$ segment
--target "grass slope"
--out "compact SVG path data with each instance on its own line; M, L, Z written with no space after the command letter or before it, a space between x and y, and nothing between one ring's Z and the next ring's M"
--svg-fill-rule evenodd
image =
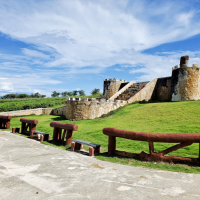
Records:
M149 162L144 162L129 158L113 157L108 157L106 153L108 145L108 137L101 132L104 127L114 127L119 129L136 131L147 132L170 133L196 133L200 132L200 101L185 101L183 102L169 102L147 103L135 103L127 105L122 109L113 112L113 114L105 117L92 120L74 121L65 120L64 117L48 115L34 116L25 116L25 118L34 119L38 119L39 123L37 126L37 130L49 133L52 137L53 129L48 125L52 121L58 121L64 123L70 123L77 124L79 127L78 131L74 132L73 139L79 139L99 144L102 146L102 152L97 158L113 162L136 166L143 166L153 168L163 169L173 171L200 173L200 168L194 164L169 164ZM117 138L117 150L121 150L129 152L139 153L142 151L148 152L148 142L134 141L121 138ZM190 157L198 157L198 144L194 144L190 146L173 152L168 155L171 155ZM160 151L173 145L171 144L159 143L155 143L155 151ZM19 119L23 117L16 117L11 119L11 127L20 127Z

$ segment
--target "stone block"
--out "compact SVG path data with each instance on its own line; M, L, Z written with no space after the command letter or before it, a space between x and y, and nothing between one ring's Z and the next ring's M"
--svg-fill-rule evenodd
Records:
M198 64L193 64L192 67L194 68L198 68Z
M100 98L100 102L106 102L106 99L102 98L101 100Z
M182 64L182 68L188 68L188 64Z
M107 100L107 102L113 103L115 101L113 100Z
M116 103L121 103L121 100L115 100Z
M96 98L91 98L91 100L92 102L97 101Z
M83 98L82 101L88 101L88 98Z

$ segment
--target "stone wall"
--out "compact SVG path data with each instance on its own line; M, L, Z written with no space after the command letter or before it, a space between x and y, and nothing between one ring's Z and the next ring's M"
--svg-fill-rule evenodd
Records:
M128 100L128 103L131 103L137 101L148 101L152 99L154 92L155 87L157 82L157 79L154 79L151 81L142 89L132 97Z
M90 101L86 100L88 99L82 100L78 98L77 99L71 98L72 99L68 100L66 106L54 109L50 108L43 108L24 110L12 111L8 112L4 112L0 113L0 115L18 116L39 115L43 114L52 115L57 115L62 116L62 115L66 117L66 119L73 120L77 120L94 119L100 117L105 114L109 113L109 112L118 108L125 105L128 102L124 101L118 100L115 102L111 100L107 101L104 99L96 100L95 98Z
M180 68L174 69L172 72L172 96L171 101L175 101L194 100L200 100L200 67L199 69L198 65L193 65L193 67L187 67L187 65L184 65Z
M114 100L115 99L126 90L132 85L137 82L133 81L129 81L131 82L124 84L126 85L122 84L125 86L119 88L122 88L118 90L120 91L117 92L107 100Z
M107 100L111 97L121 89L127 84L129 83L124 80L112 79L105 79L104 82L104 88L103 95L106 100Z
M158 78L156 83L155 87L151 100L159 101L160 100L170 100L171 98L171 77L165 77L161 78Z
M44 114L49 115L51 114L53 109L51 108L36 108L36 109L20 110L14 111L4 112L0 112L0 115L16 116L22 116L35 115L39 115Z
M109 112L118 108L125 105L127 103L126 101L122 101L120 100L115 102L113 101L107 101L106 103L105 99L98 101L96 99L92 99L92 101L88 101L87 99L83 100L79 100L71 99L67 101L67 105L64 107L57 109L56 109L51 113L54 114L59 115L63 115L67 118L66 119L78 120L93 119L100 117L105 114L109 113Z
M65 106L61 107L53 109L52 110L51 115L56 115L60 116L65 115L65 114L67 107Z

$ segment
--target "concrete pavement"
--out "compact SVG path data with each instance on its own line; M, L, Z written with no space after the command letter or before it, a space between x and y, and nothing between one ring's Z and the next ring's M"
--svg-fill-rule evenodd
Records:
M10 199L21 200L48 199L52 200L59 199L109 199L169 199L200 199L200 192L199 188L200 182L200 175L196 174L190 174L170 172L136 167L127 166L101 161L97 159L74 152L66 151L56 148L50 146L44 145L37 141L25 138L21 136L13 134L7 131L0 131L0 199L5 200Z

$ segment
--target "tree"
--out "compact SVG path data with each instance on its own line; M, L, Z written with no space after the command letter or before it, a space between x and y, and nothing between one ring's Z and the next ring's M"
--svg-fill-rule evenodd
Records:
M35 98L35 94L31 94L30 97L31 98Z
M96 89L92 90L91 94L94 95L100 93L100 89L94 88Z
M73 96L77 96L78 91L76 90L75 90L72 92Z
M59 92L53 91L51 95L53 97L57 97L61 94Z
M68 92L63 92L61 93L62 97L64 97L68 96Z
M28 98L28 95L26 94L19 94L18 93L17 98Z
M79 91L79 96L85 96L85 94L84 90L79 90L78 93Z
M40 92L38 92L34 94L35 98L40 98L42 96L38 93Z
M1 97L3 99L12 99L17 98L17 95L15 94L7 94Z
M67 96L73 96L73 93L71 92L67 92Z

